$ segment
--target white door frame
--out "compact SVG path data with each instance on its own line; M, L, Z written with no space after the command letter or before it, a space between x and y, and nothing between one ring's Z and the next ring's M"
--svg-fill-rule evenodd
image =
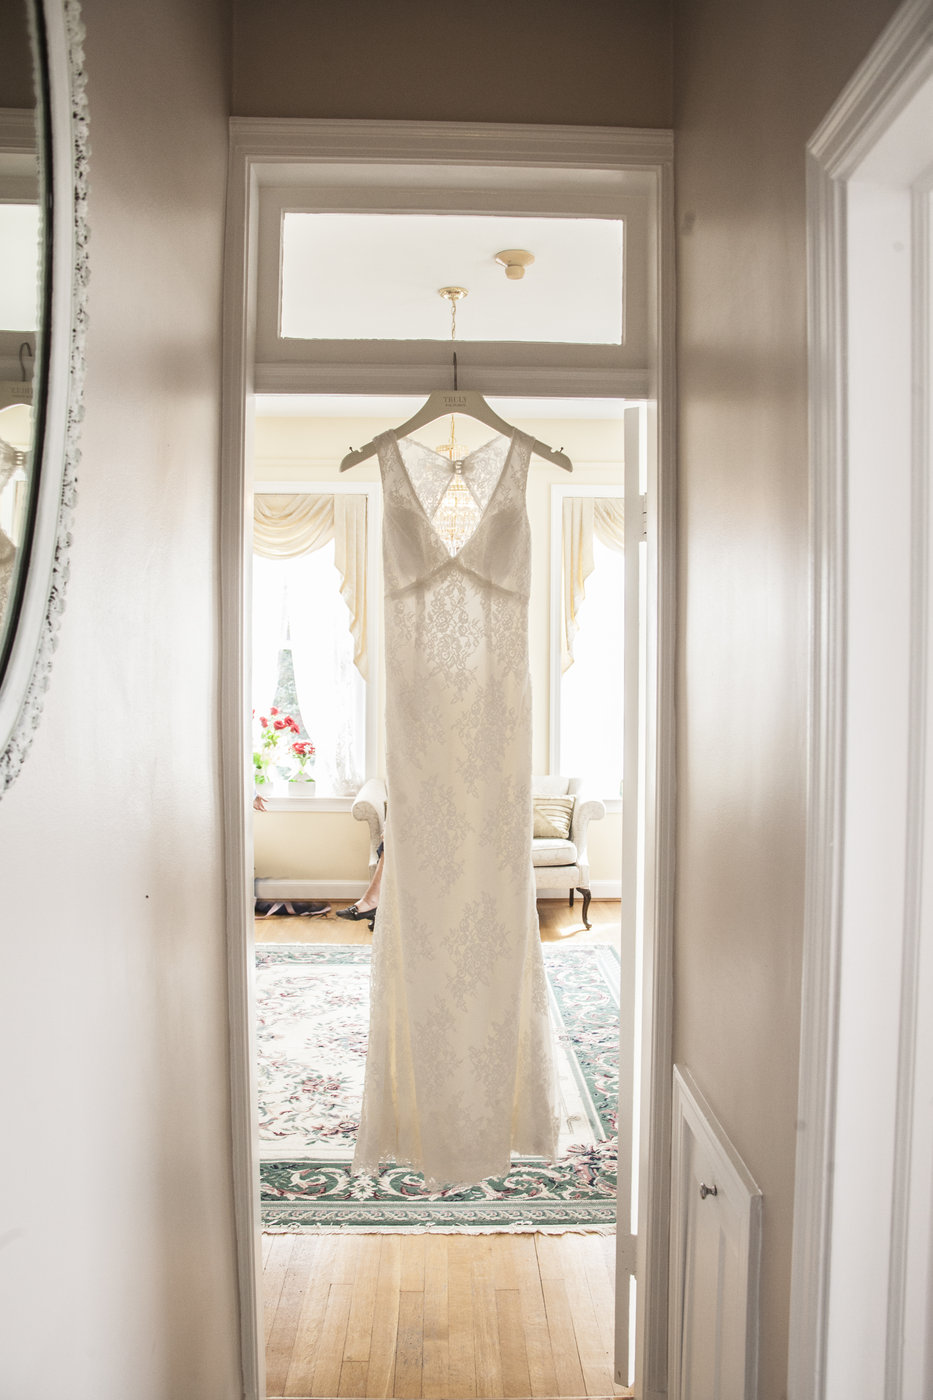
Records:
M933 117L933 2L909 0L893 19L808 145L808 219L811 446L811 657L809 785L801 1049L788 1393L792 1400L847 1393L836 1343L844 1316L850 1354L864 1348L858 1387L895 1399L930 1393L931 1375L919 1379L923 1311L930 1306L930 1182L933 1142L922 1099L931 1093L930 881L933 793L927 725L931 700L930 515L930 190ZM854 1086L874 1171L862 1182L847 1147ZM861 1049L852 1033L860 981L873 1012ZM859 1277L872 1280L873 1300L857 1296ZM851 1229L852 1214L861 1208L868 1230Z
M223 403L221 738L225 824L227 959L230 1035L233 1166L240 1299L243 1394L249 1400L265 1396L253 1010L251 820L247 691L250 477L254 352L256 329L256 265L259 185L273 167L331 164L427 165L547 168L566 172L642 170L652 179L654 210L651 246L651 301L656 353L649 372L648 609L649 620L646 734L645 944L641 1016L641 1153L639 1180L637 1387L642 1400L653 1400L666 1392L670 1107L671 1098L674 606L673 227L672 137L670 132L598 128L236 118L231 121L225 272Z

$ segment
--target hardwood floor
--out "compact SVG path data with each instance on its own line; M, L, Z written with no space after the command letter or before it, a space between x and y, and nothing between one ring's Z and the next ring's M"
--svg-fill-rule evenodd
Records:
M270 1397L437 1397L448 1400L470 1397L609 1397L629 1394L612 1383L614 1237L591 1235L281 1235L263 1236L266 1325L267 1393Z
M268 1397L406 1397L443 1400L473 1400L482 1397L611 1397L631 1394L613 1384L614 1237L582 1234L416 1235L347 1234L262 1236ZM619 943L619 901L595 901L590 905L591 931L582 928L579 897L574 911L557 899L538 902L542 941ZM276 917L256 922L257 942L369 942L368 926L336 919L336 903L329 916L312 918Z

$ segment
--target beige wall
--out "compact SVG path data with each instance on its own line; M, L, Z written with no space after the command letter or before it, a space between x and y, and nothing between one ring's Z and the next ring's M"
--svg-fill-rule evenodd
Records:
M93 155L90 202L92 268L86 416L67 609L41 728L19 779L0 804L3 959L0 1000L0 1057L5 1068L0 1287L0 1393L11 1400L234 1400L240 1396L232 1200L217 712L219 344L228 72L227 21L222 3L83 0Z
M675 111L678 242L680 591L675 1057L695 1074L765 1193L760 1394L766 1400L784 1396L793 1194L803 891L807 658L807 527L808 493L805 310L804 144L895 7L891 0L763 0L749 7L718 0L681 0L675 11Z
M537 459L530 470L527 498L532 537L532 582L530 604L530 663L533 692L533 772L548 772L550 621L551 487L556 484L621 484L623 439L621 419L518 419L515 424L541 440L565 448L574 462L574 477ZM345 814L276 812L254 822L256 874L321 879L364 879L368 866L368 845ZM395 420L272 417L256 419L254 467L255 481L341 480L337 468L350 443L363 442L399 421ZM591 881L621 879L621 815L612 813L590 828ZM489 438L489 429L461 417L457 423L457 439L470 449ZM372 460L352 469L353 482L378 481L378 466ZM431 446L444 438L447 424L438 422L415 435ZM382 598L378 578L371 589L370 606L379 624L381 649ZM373 772L385 774L383 739ZM380 690L380 718L384 709L384 678Z
M321 881L359 881L364 887L369 877L369 829L367 824L355 821L350 813L270 811L256 814L254 825L254 855L256 876ZM621 880L621 814L609 813L603 820L590 825L588 841L592 881Z
M234 112L242 116L401 119L669 127L671 118L670 0L510 0L470 0L469 4L438 3L434 0L361 0L340 4L333 0L234 0Z

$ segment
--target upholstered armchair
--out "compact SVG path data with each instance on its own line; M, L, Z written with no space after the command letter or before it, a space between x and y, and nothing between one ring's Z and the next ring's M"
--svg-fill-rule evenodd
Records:
M368 822L370 833L370 851L369 862L370 876L374 873L378 858L377 854L378 848L383 839L386 811L386 785L384 780L374 778L366 781L357 794L351 808L351 814L356 820Z
M532 790L534 799L573 798L568 835L534 836L532 843L532 857L537 892L559 889L569 889L569 906L573 908L575 891L583 896L582 917L585 928L591 928L588 913L591 898L589 857L587 847L588 826L591 821L605 817L605 804L600 800L582 796L582 779L551 775L532 777ZM541 829L539 802L536 816L536 829Z
M588 823L606 815L603 801L584 798L580 792L582 780L557 776L541 776L532 779L533 796L539 798L573 798L569 830L565 836L556 835L535 837L532 842L532 857L537 892L566 888L569 893L569 906L573 908L575 891L583 896L582 916L585 927L589 928L588 911L591 898L587 844ZM375 870L379 845L383 838L386 808L386 785L382 779L370 779L361 788L351 808L353 818L368 823L370 834L370 874Z

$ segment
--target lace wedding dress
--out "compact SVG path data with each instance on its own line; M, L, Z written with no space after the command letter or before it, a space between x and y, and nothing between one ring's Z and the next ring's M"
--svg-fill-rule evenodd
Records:
M388 805L383 879L373 942L371 1019L362 1114L353 1170L371 1172L387 1160L422 1170L430 1186L466 1185L508 1172L511 1154L554 1157L557 1131L557 1091L531 859L531 707L527 628L531 537L524 501L532 439L518 432L498 437L464 458L461 475L469 493L461 544L446 544L437 529L454 471L446 457L390 432L377 438L383 485Z

